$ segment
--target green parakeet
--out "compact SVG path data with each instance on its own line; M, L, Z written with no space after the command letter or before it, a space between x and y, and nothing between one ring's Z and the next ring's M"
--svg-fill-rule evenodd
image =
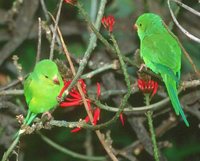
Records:
M177 89L177 85L179 82L180 77L181 61L181 55L182 51L178 41L175 35L170 32L165 26L160 16L152 13L145 13L138 18L134 26L137 30L138 35L140 40L140 54L145 63L145 65L157 74L160 74L166 87L169 97L177 115L181 115L186 125L189 126L189 124L182 109L181 105L178 98Z
M43 60L39 62L38 62L35 67L33 72L29 74L28 78L25 80L24 85L24 92L25 98L29 108L27 116L25 120L25 124L29 125L35 117L37 114L47 112L57 104L57 97L59 94L64 85L60 74L58 70L57 66L53 61L49 60Z
M33 72L29 74L28 78L25 80L24 85L24 93L26 101L28 105L28 113L23 123L23 125L30 125L36 116L37 114L49 111L52 108L57 105L57 97L59 94L64 85L60 74L58 70L57 66L53 61L49 60L43 60L39 62L38 62L35 67ZM19 140L22 133L24 132L23 129L20 129L15 136L15 138L9 149L5 152L3 156L2 161L6 161L10 154L17 144Z

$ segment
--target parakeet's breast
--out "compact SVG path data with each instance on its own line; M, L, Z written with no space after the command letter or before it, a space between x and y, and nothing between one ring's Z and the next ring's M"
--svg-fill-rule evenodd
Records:
M42 82L37 82L37 84L35 88L34 89L33 93L33 97L29 105L29 110L34 113L42 113L47 111L56 106L57 102L57 96L58 96L60 91L62 88L62 84L58 85L47 85Z
M59 76L60 84L55 84L52 82L46 81L43 79L41 79L33 74L30 74L28 78L26 80L24 84L24 92L27 104L30 111L36 114L45 112L56 106L57 102L57 97L63 86L63 82L60 75Z

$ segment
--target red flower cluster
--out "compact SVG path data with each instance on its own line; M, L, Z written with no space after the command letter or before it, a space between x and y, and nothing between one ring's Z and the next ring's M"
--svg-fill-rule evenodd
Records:
M142 79L138 79L137 84L138 82L138 87L143 93L147 93L151 94L151 98L152 97L156 94L158 87L158 83L152 80L148 80L148 81Z
M74 5L77 3L77 0L64 0L64 2L69 4Z
M68 97L66 97L65 101L64 101L60 103L60 107L64 107L77 106L81 105L83 102L82 103L82 98L76 87L72 88L70 92ZM58 97L61 98L64 91L67 89L71 82L71 80L67 81L64 81L64 86L61 91ZM87 93L86 90L86 86L85 82L81 79L77 81L80 83L83 93L85 94ZM88 103L91 100L87 100Z
M64 108L67 107L75 106L79 106L83 104L82 98L77 88L75 87L73 87L70 92L68 96L69 97L66 97L64 101L60 103L60 107ZM99 120L100 116L100 110L97 106L94 110L91 108L91 101L90 99L86 99L89 109L92 112L93 116L93 125L96 125L98 120ZM71 80L67 81L64 81L64 86L61 91L58 97L59 98L61 98L63 93L67 88L70 85L71 81ZM85 95L87 95L86 85L84 81L81 79L79 79L78 82L80 83L82 90ZM101 92L100 88L100 84L98 82L97 85L97 99L100 96ZM72 130L70 131L72 132L77 132L81 130L82 129L78 127ZM85 116L87 117L83 120L87 123L90 121L89 116Z
M111 14L110 16L104 17L103 17L101 21L104 27L110 31L108 32L112 32L113 31L113 27L115 23L115 19Z

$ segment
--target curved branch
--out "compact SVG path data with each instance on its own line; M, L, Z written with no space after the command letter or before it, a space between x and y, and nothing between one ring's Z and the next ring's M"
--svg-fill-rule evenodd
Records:
M176 2L177 3L182 7L194 14L198 16L200 16L200 12L199 12L196 10L188 6L177 0L170 0Z
M181 31L189 38L194 41L198 43L200 43L200 39L190 33L180 25L175 16L171 8L170 4L170 0L167 1L170 12L171 15L174 22Z
M48 144L59 151L64 153L65 154L70 155L71 157L80 159L85 160L101 161L106 160L106 157L96 156L97 157L93 156L88 156L74 152L60 145L59 145L48 138L42 134L38 132L40 136L42 139L43 140Z

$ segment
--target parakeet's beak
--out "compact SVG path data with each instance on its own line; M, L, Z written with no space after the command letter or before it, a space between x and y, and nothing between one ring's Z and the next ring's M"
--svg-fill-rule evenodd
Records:
M60 85L59 79L58 78L56 74L53 78L53 82L58 85Z
M133 27L135 31L136 29L137 31L138 27L135 23Z

